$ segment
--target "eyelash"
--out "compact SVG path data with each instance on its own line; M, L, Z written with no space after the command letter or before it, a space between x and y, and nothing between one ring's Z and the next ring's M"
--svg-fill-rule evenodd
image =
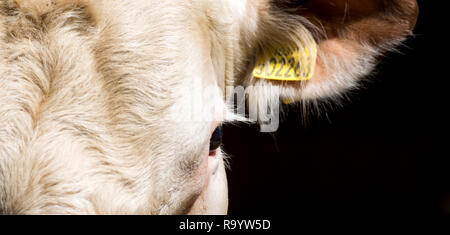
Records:
M222 142L222 137L223 135L222 130L222 126L218 126L214 131L210 139L210 145L209 154L210 156L214 156L218 148L221 146Z

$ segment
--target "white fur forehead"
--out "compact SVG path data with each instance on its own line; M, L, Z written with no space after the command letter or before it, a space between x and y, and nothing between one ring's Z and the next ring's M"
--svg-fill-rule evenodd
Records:
M238 18L241 19L244 17L247 11L247 7L248 1L246 0L229 0L230 8L233 9L233 10Z

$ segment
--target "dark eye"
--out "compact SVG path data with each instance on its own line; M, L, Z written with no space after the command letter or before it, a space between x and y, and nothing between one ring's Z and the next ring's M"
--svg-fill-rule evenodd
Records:
M211 137L210 142L210 147L209 152L210 150L210 155L214 155L215 151L219 148L222 142L222 126L218 126L214 131Z

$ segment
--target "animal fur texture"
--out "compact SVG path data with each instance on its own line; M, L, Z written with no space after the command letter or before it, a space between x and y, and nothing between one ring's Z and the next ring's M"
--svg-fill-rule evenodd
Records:
M283 99L308 101L328 97L335 98L358 85L358 80L372 70L378 56L392 49L411 33L417 16L417 3L413 0L342 0L329 1L259 0L128 0L0 0L0 213L7 214L211 214L226 213L227 196L225 171L221 152L212 160L208 158L208 145L212 126L225 120L223 113L227 111L226 86L243 86L261 108L273 100ZM251 74L257 57L281 45L294 45L304 41L315 41L319 47L316 72L311 81L285 82L256 79ZM205 173L213 164L215 170L209 176Z

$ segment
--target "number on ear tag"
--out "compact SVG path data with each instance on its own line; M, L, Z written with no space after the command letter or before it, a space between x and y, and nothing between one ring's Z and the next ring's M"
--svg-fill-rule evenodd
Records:
M253 72L254 77L265 79L289 81L296 81L309 80L313 75L315 67L317 55L317 46L315 43L307 47L303 47L296 50L279 49L269 54L258 59L257 64Z

